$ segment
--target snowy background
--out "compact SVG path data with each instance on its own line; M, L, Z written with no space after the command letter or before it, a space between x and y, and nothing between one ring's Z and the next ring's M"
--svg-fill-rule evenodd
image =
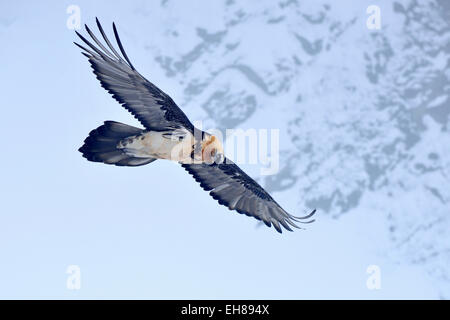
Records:
M323 298L405 298L450 299L450 2L446 0L362 1L114 1L0 1L0 86L1 90L0 225L0 298ZM112 35L110 23L115 20L127 53L138 70L172 97L192 120L202 120L205 128L280 128L280 171L274 176L260 176L258 166L244 166L288 212L300 216L317 207L317 221L304 231L279 234L217 204L179 165L161 161L139 168L122 168L87 162L77 151L89 131L110 119L135 125L139 124L100 87L87 62L72 43L77 37L66 25L69 4L81 8L81 21L95 29L95 16L99 16L108 35ZM374 4L381 8L381 30L368 30L366 7ZM370 291L366 284L368 265L380 266L382 288ZM81 290L66 289L68 265L81 267Z

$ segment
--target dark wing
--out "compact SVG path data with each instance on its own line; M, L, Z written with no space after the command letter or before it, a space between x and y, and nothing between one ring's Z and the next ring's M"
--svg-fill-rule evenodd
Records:
M310 223L315 220L305 221L302 220L309 218L315 213L315 210L307 216L303 217L296 217L291 215L281 208L269 194L255 181L230 160L226 159L223 163L210 165L206 164L182 164L183 168L190 173L205 191L210 191L210 195L222 205L226 206L231 210L235 210L240 213L255 217L256 219L262 220L269 228L272 224L278 232L282 232L280 225L292 232L291 226L298 228L295 222L306 223Z
M97 46L94 45L80 34L76 32L83 42L90 46L90 50L76 43L75 44L85 51L83 53L88 59L97 77L101 81L101 86L111 93L116 100L139 120L145 128L149 130L160 131L181 128L185 128L193 132L193 126L187 117L183 112L168 95L154 85L137 72L126 55L113 22L113 28L116 40L123 57L116 51L106 36L97 18L97 25L103 38L106 42L107 48L99 41L87 26L85 26L88 33Z

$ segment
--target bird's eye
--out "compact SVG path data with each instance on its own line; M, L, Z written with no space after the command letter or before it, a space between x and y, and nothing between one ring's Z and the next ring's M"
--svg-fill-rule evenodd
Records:
M216 149L213 149L210 154L210 155L212 158L215 157L216 153Z

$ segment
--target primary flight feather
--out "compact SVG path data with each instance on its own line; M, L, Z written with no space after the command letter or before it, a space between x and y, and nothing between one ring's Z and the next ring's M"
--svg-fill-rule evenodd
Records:
M288 230L292 231L291 227L299 228L295 223L309 223L315 220L307 220L314 214L315 210L305 217L296 217L288 213L255 181L230 160L224 156L222 143L215 136L195 128L188 118L169 96L145 78L134 68L123 47L113 22L113 32L121 54L116 50L108 39L98 19L95 20L105 44L101 42L86 25L86 30L95 45L77 32L77 34L86 46L74 43L82 49L102 87L106 89L121 105L136 117L145 129L141 129L113 121L105 121L103 125L91 131L79 150L88 161L100 162L121 166L141 166L159 159L166 159L176 161L215 199L222 205L262 221L269 227L273 225L278 232L282 232L281 226Z

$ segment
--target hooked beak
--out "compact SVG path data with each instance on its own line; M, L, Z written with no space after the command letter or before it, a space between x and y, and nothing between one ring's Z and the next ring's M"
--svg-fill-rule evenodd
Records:
M218 151L214 157L214 161L216 164L220 164L223 163L223 162L225 158L223 153L219 153Z

